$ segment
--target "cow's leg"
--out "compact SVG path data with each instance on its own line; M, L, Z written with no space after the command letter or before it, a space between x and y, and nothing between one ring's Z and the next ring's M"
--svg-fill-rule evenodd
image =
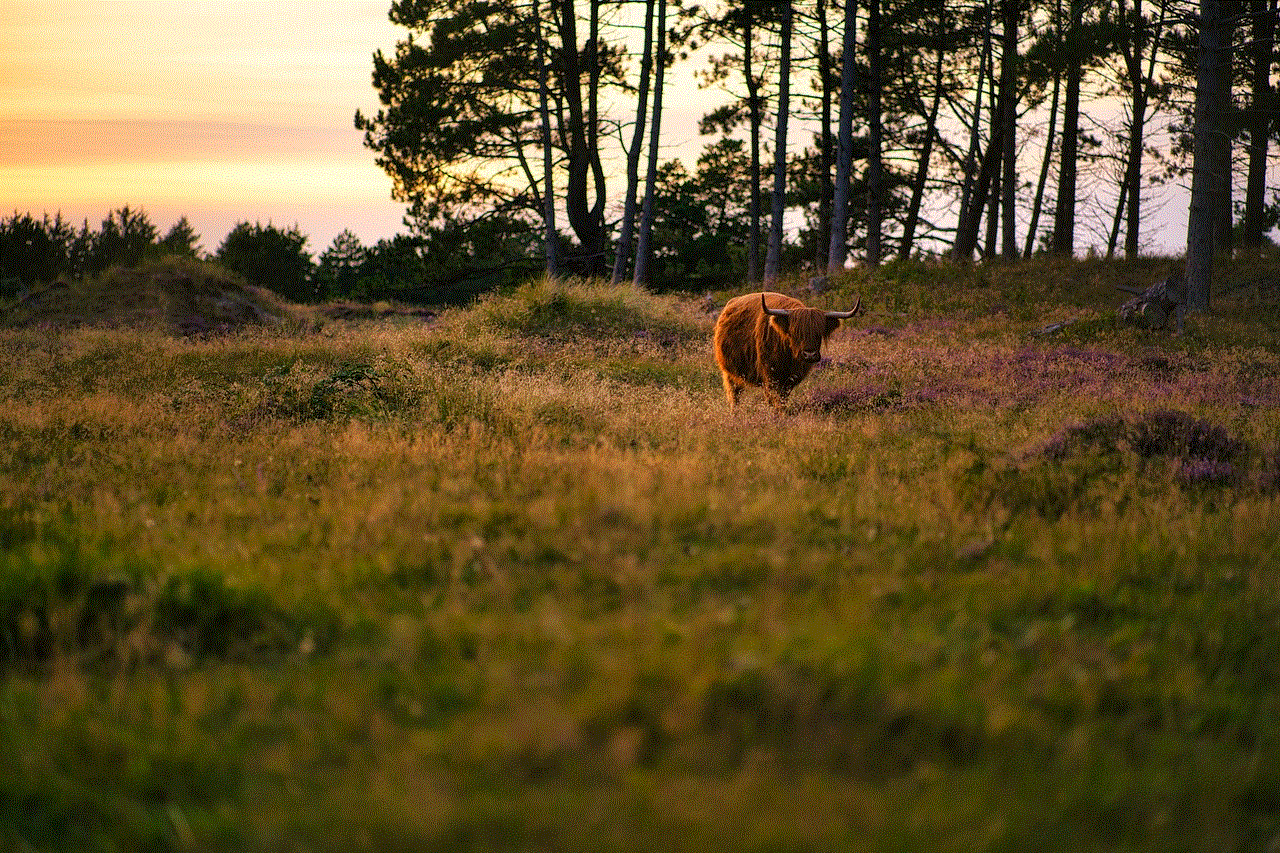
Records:
M744 387L739 381L735 381L727 372L722 372L722 381L731 412L736 408Z
M764 392L767 400L772 407L781 413L785 412L786 403L790 390L785 384L776 382L768 379L764 384Z

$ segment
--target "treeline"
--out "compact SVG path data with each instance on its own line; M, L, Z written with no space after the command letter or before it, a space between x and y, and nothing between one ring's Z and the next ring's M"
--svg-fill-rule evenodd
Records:
M420 228L499 220L545 245L546 264L658 283L676 273L714 277L732 259L739 280L770 280L787 268L840 269L850 257L870 264L919 252L1014 259L1039 251L1070 254L1085 247L1133 256L1151 239L1163 186L1192 180L1195 229L1210 223L1212 251L1263 242L1277 219L1276 197L1268 192L1269 143L1280 131L1273 78L1277 0L730 0L694 6L674 0L394 0L390 18L410 32L391 54L375 53L373 82L384 104L376 115L356 114L356 122ZM701 80L724 91L726 104L703 117L702 132L714 138L693 176L660 162L664 109L684 95L670 86L670 71L695 53L704 63Z
M124 207L111 211L96 230L85 221L77 228L59 215L16 213L0 220L0 295L8 299L40 283L91 278L114 266L133 267L150 260L171 256L196 258L220 265L249 281L298 303L339 299L371 300L386 299L435 304L463 301L481 291L519 280L537 270L537 259L499 250L504 237L483 226L392 237L367 247L347 229L316 257L308 249L309 238L295 226L283 228L270 224L242 222L234 227L211 255L199 251L200 239L185 216L162 235L144 210ZM486 258L482 248L486 243L494 249Z
M66 278L77 279L98 275L112 266L133 266L147 259L169 255L196 257L199 237L184 216L163 237L144 212L127 206L110 212L99 229L92 229L86 219L79 228L57 215L37 218L29 213L15 213L0 221L0 277L5 295L12 295L19 287Z
M114 266L132 267L148 260L168 256L197 258L217 264L290 300L305 303L333 299L374 300L385 299L433 305L464 302L479 293L522 281L540 272L545 261L540 242L518 218L499 216L418 228L367 245L346 229L316 256L309 248L310 238L294 226L241 222L234 227L210 254L199 249L201 239L184 216L163 234L144 210L127 206L111 211L96 230L86 221L75 227L60 215L16 213L0 220L0 295L7 298L40 283L91 278ZM676 160L661 165L657 177L657 212L649 285L654 290L705 291L741 283L746 239L745 206L723 191L726 184L743 179L742 145L737 140L723 140L705 149L692 175ZM798 268L809 251L809 233L802 231L797 240L784 241L784 256L789 268ZM571 257L578 248L562 234L557 245L561 257Z

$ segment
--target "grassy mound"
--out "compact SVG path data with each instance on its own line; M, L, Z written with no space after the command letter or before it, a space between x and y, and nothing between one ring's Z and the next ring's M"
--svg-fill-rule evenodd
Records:
M560 279L546 277L529 282L508 294L496 294L483 298L472 312L473 319L509 333L560 340L580 340L586 338L649 336L672 343L681 342L702 334L701 326L691 321L673 299L656 296L629 282L617 285L574 278Z
M32 291L0 311L0 324L13 327L74 328L84 326L105 326L152 329L170 334L191 335L220 334L248 326L274 326L292 319L291 311L273 294L245 283L243 279L215 264L182 258L167 257L130 268L115 267L93 279L81 282L59 281Z

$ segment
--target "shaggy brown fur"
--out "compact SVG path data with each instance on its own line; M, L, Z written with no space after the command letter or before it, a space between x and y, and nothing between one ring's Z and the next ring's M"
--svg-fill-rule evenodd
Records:
M743 390L747 385L762 387L769 403L781 412L790 393L810 372L820 359L822 342L839 326L841 318L857 312L830 312L806 307L794 298L775 292L758 292L731 298L721 313L714 330L714 349L730 408L735 408ZM762 304L770 308L787 310L787 315L767 315Z

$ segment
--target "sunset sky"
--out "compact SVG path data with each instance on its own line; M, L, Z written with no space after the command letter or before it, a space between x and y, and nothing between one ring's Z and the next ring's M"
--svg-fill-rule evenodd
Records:
M297 225L309 238L308 249L317 256L343 228L350 228L367 244L403 231L404 206L390 200L390 183L352 123L356 109L373 114L379 103L371 82L373 52L390 51L406 31L388 22L389 0L0 0L0 217L14 212L59 213L77 225L86 218L95 229L111 209L126 205L144 209L162 233L184 214L191 220L205 251L214 251L237 221ZM663 122L663 159L682 153L689 167L707 140L697 135L697 118L725 98L722 92L698 89L689 63L682 63L668 80ZM1173 186L1155 194L1152 225L1146 235L1157 251L1181 252L1185 242L1186 193ZM790 136L791 149L808 143L799 127ZM1076 250L1085 250L1096 238L1082 234Z
M317 256L343 228L350 228L367 244L403 230L404 206L390 200L390 180L376 165L352 121L357 108L372 115L380 106L371 82L373 52L390 52L407 31L388 22L389 0L0 0L0 215L23 212L56 214L97 227L110 210L124 205L143 208L162 233L183 214L190 219L206 251L214 251L238 220L298 226L309 238L308 249ZM697 144L696 120L717 94L697 91L686 70L685 86L664 117L664 148Z
M402 230L403 206L390 200L390 183L352 125L355 109L375 112L379 102L370 81L373 51L392 48L403 31L387 22L388 0L325 0L321 2L153 0L0 0L0 216L19 211L58 213L78 223L86 217L95 228L112 207L142 207L162 232L184 213L191 221L205 250L213 251L238 220L297 226L311 237L307 247L317 255L343 227L349 227L368 243Z

